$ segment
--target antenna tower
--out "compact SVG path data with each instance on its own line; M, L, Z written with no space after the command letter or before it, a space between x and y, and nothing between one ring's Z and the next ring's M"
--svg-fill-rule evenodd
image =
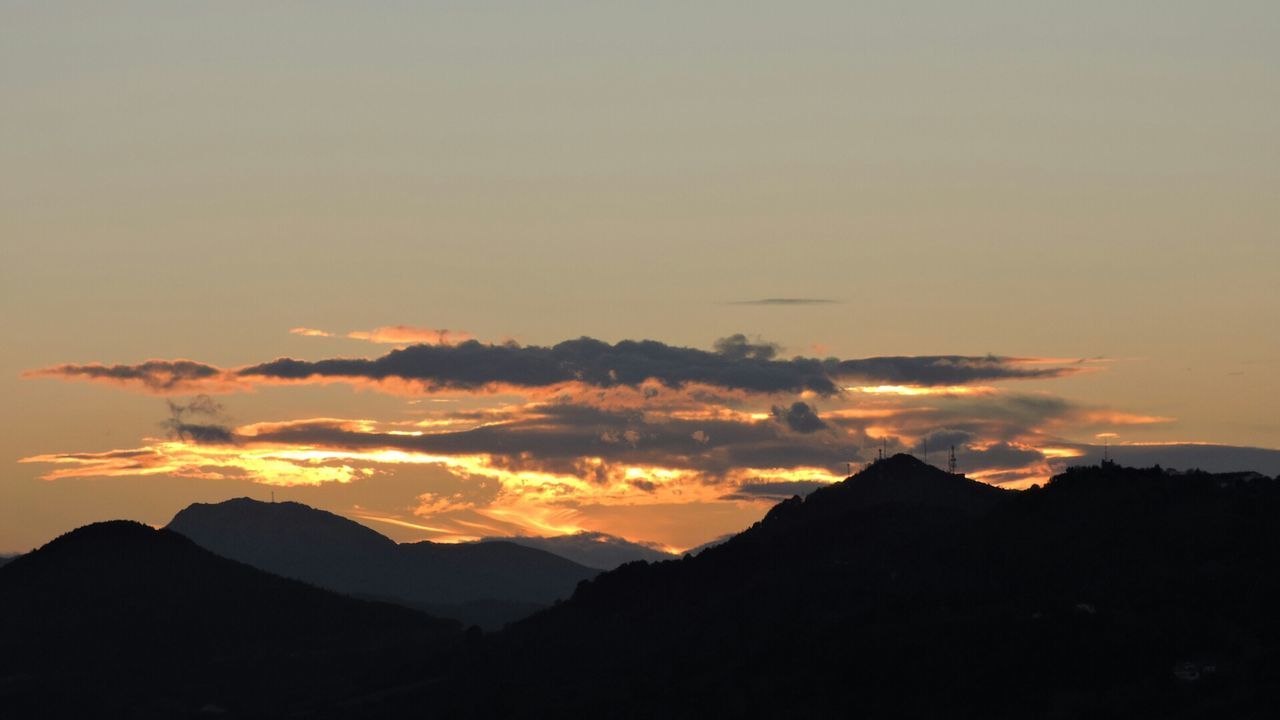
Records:
M955 474L956 470L956 461L955 448L953 444L950 448L948 463L948 472L951 474Z

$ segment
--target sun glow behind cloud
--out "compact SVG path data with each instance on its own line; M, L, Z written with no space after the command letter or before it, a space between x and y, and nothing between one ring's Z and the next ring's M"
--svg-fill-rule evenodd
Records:
M860 386L845 388L850 391L873 395L930 396L990 395L998 392L995 388L987 386L943 386L939 387L898 385L879 385L877 386Z

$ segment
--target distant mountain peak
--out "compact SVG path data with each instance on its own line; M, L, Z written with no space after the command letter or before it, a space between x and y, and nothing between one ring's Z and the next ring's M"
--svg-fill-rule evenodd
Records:
M816 490L803 498L796 496L773 507L762 521L762 525L775 527L786 524L814 522L841 513L881 506L936 507L971 514L984 511L1008 495L1008 491L937 468L910 455L901 453L877 461L844 480Z
M259 540L269 537L275 543L332 543L336 547L392 547L396 543L385 536L361 524L339 515L295 502L265 502L245 497L210 504L200 503L192 504L175 515L167 527L201 542L201 538L213 534L225 534L227 542L234 542L232 535L257 535Z
M1004 495L1006 491L987 484L948 472L908 454L900 453L874 462L843 481L815 491L807 499L822 502L833 494L858 493L868 501L919 503L932 504L936 503L951 504L960 499L981 497L992 498Z
M390 600L445 616L481 619L469 606L479 603L502 610L496 614L484 609L484 624L494 626L569 595L580 580L591 578L597 571L545 550L502 542L451 545L427 542L399 544L372 529L347 518L295 502L263 502L245 497L212 504L194 504L176 514L168 527L212 552L285 577L302 580L320 587L352 595Z
M608 570L629 562L640 560L652 562L674 559L679 556L668 553L655 544L629 541L623 538L599 532L582 531L578 533L547 537L527 536L489 537L480 542L503 541L547 551L587 567Z

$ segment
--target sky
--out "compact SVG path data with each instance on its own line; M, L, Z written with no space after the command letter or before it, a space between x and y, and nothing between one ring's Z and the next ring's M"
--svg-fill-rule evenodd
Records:
M960 472L1017 488L1107 451L1130 463L1280 472L1280 335L1280 6L1273 2L519 3L0 2L0 487L0 552L25 551L85 522L124 517L161 525L186 504L245 496L296 500L346 515L399 539L458 541L494 535L602 532L679 551L750 525L779 498L839 479L885 450L913 452L941 466L954 445Z

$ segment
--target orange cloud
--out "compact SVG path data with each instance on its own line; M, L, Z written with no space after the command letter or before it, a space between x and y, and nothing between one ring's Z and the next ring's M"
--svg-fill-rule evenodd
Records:
M368 331L351 331L342 337L379 344L400 345L420 344L450 346L474 339L470 333L454 330L425 328L406 325L381 326ZM295 327L288 331L292 334L308 337L333 338L339 335L328 331L305 327Z
M999 391L995 388L988 386L930 386L908 385L879 385L875 386L858 386L846 388L846 390L873 395L930 396L994 395Z
M474 339L470 333L446 329L437 329L423 328L405 325L379 327L369 331L355 331L348 333L346 337L381 344L392 344L396 345L421 344L450 346Z

